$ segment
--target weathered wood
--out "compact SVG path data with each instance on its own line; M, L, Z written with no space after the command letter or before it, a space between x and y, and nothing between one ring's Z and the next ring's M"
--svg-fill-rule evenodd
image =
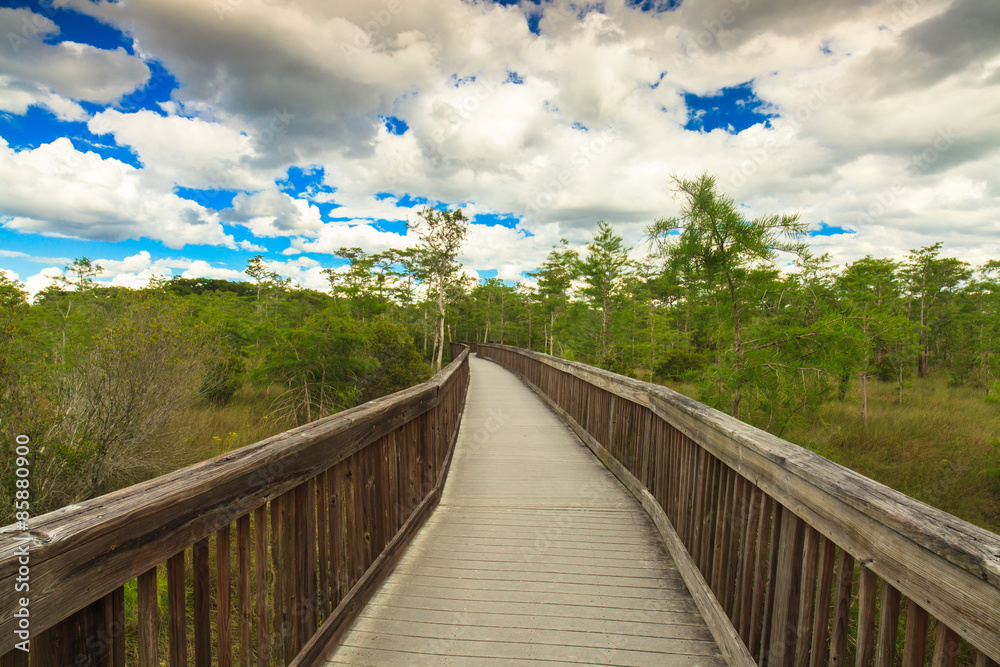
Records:
M357 583L351 588L333 611L294 659L290 661L288 667L303 667L320 664L370 598L390 570L402 550L436 504L440 495L439 491L431 491L390 543L375 560L372 567L368 568Z
M758 540L755 550L754 578L747 646L753 656L759 656L763 633L763 616L767 583L768 564L767 559L772 529L771 517L774 504L772 499L763 493L763 503L758 522Z
M454 450L464 397L464 393L456 404L451 432L441 432L437 434L446 438L445 442L440 443L440 450L445 456L440 465L441 475L436 484L428 489L421 501L385 547L376 557L357 582L345 594L336 607L295 657L288 662L288 667L303 667L320 664L386 577L403 550L440 500L441 491L446 481Z
M59 623L32 637L30 663L42 667L61 667L65 665L87 664L96 667L114 667L124 660L124 653L118 661L115 655L115 633L124 630L124 624L115 628L116 612L123 609L121 593L115 591L71 615Z
M269 628L271 608L269 604L268 559L268 537L267 522L268 512L266 506L260 506L254 510L253 516L254 530L255 604L256 615L257 665L261 667L269 667L270 661L270 635Z
M251 524L250 515L247 514L237 520L237 567L238 573L237 586L238 632L240 667L250 667L252 655L251 627L252 623L251 590L251 573L250 538Z
M736 473L727 467L722 472L717 499L713 509L716 514L714 535L713 558L710 574L706 572L706 580L710 577L711 588L717 599L723 602L724 598L722 589L726 558L728 549L727 530L729 523L728 508L732 485Z
M928 622L928 613L913 600L908 600L907 617L904 640L904 650L902 662L903 667L922 667L925 658Z
M887 582L882 582L882 590L878 641L875 659L875 667L893 667L895 657L900 607L900 593Z
M956 629L968 641L994 659L1000 658L1000 537L908 497L783 440L752 427L665 388L538 353L499 346L479 346L480 354L526 358L649 408L732 467L737 468L783 505L791 508L820 533L865 561L881 579L889 581L904 595L921 599L930 613Z
M486 384L490 397L518 416L517 423L507 424L480 447L464 439L455 455L460 458L433 518L330 660L335 663L378 664L527 664L528 659L595 663L721 666L717 651L679 577L663 578L660 567L672 568L645 516L604 468L586 456L545 409L536 417L512 397L525 394L521 385L498 368L476 381ZM679 606L699 627L662 626L661 622L673 614L659 610ZM463 427L475 429L484 411L481 393L469 393L474 403ZM644 489L643 503L665 517L658 500ZM613 632L601 627L608 616L620 619ZM538 419L540 433L524 426L524 419ZM623 464L618 464L624 480L635 477ZM375 649L362 655L354 647L366 645ZM602 401L580 403L601 410ZM509 497L517 497L517 506L505 506Z
M291 621L287 616L287 591L290 569L282 566L286 561L286 548L288 527L286 519L288 499L287 494L273 499L270 504L270 534L271 598L273 605L271 617L272 658L277 665L286 663L290 656L286 656L285 649L287 637L290 633Z
M746 521L749 508L749 495L753 484L737 473L735 490L731 512L731 521L732 525L729 552L729 558L726 576L728 583L725 605L724 606L731 620L735 621L737 600L740 594L739 587L739 579L741 572L741 557L743 553L743 543L746 538ZM734 627L738 628L738 624L734 622Z
M205 539L199 541L192 547L193 565L193 601L195 667L211 667L211 643L210 592L209 541Z
M793 512L783 510L781 519L777 573L779 573L775 589L770 638L767 664L771 667L779 667L794 664L795 648L798 639L795 634L798 626L799 599L802 573L804 523Z
M168 594L168 627L169 657L171 667L187 667L187 644L186 629L187 623L186 614L185 552L181 551L167 560Z
M559 415L607 468L623 483L642 505L652 520L672 557L694 600L705 619L712 634L728 664L733 665L750 666L756 663L732 625L685 546L663 508L639 481L561 407L522 375L521 380Z
M327 476L330 471L325 471L317 477L316 492L316 524L318 547L319 607L320 613L324 619L330 612L330 567L329 550L330 542L328 534L329 524L327 517L328 497L328 491Z
M330 518L332 573L334 580L335 594L332 598L332 606L336 607L349 588L348 583L350 576L351 564L348 558L347 545L347 535L345 521L345 497L349 462L345 461L337 464L332 470L333 474L328 476L329 486L329 493L331 501Z
M282 624L279 635L282 647L282 656L285 663L289 662L298 651L299 632L302 619L297 606L299 591L298 585L301 568L300 533L298 532L299 500L301 484L285 494L281 501L281 512L275 522L275 529L279 537L280 546L272 555L276 572L276 579L280 581L280 604ZM276 597L276 613L278 604Z
M993 660L983 653L977 651L976 662L976 667L997 667L997 662Z
M216 621L217 643L217 664L221 667L232 667L232 628L231 624L232 612L231 587L231 529L228 524L218 531L216 535Z
M32 628L36 634L57 623L72 609L79 609L102 597L179 551L209 536L224 525L359 450L436 406L442 386L463 371L464 355L426 383L365 404L144 483L32 519ZM0 609L14 608L17 562L14 526L0 530ZM0 617L0 653L13 647L15 619L4 615Z
M867 667L871 662L874 653L877 586L878 580L877 575L863 563L861 567L858 601L857 642L855 666L860 667Z
M808 667L814 629L814 607L817 594L816 583L817 577L820 534L807 525L805 532L801 569L802 568L797 626L794 649L795 657L794 663L796 667Z
M705 551L703 546L711 529L712 521L711 515L708 510L714 483L714 477L711 473L713 467L714 459L703 450L699 450L699 455L696 466L698 483L694 519L694 531L691 546L689 553L696 556L695 560L701 564L701 558Z
M139 667L160 667L158 652L159 620L157 569L154 567L139 576L137 583L138 628L139 636Z
M959 651L959 637L953 630L939 621L937 627L935 634L935 642L932 663L932 667L953 667L956 663Z
M29 667L29 652L18 649L14 649L0 657L0 667Z
M109 612L106 625L106 631L110 639L110 646L112 653L110 663L116 667L126 667L126 644L125 593L124 586L114 590L110 596L110 605L105 608Z
M754 569L756 562L756 554L759 525L759 517L764 500L762 492L753 485L749 485L751 493L747 512L745 534L742 547L741 568L738 588L737 611L734 621L734 625L738 630L745 643L749 643L749 637L753 599L754 579Z
M302 530L300 543L302 548L298 555L300 562L300 594L298 603L300 607L302 619L298 644L299 650L316 631L318 624L317 614L319 607L317 583L318 579L317 548L316 493L316 481L313 477L302 486L302 498L300 508L301 516L298 527Z
M928 621L928 613L913 600L908 600L907 616L904 639L904 651L902 661L902 667L921 667L924 663L926 648Z
M763 620L759 661L763 661L764 657L770 654L770 643L773 631L773 622L774 618L773 609L779 581L778 570L782 532L781 528L786 512L783 506L776 501L772 518L771 535L768 558L768 571L767 584L764 601Z
M831 602L834 576L835 556L836 544L824 537L820 537L821 545L819 551L818 581L815 607L813 615L813 634L810 652L810 667L821 667L825 664L829 651Z
M362 533L359 529L359 514L355 509L357 504L361 502L361 495L359 491L360 481L359 457L355 455L345 462L344 476L345 536L346 561L349 575L346 580L344 595L359 580L364 570L363 563L360 557L360 543L362 539ZM426 418L422 415L421 422Z
M841 549L838 556L836 578L836 591L829 663L830 667L839 667L846 664L846 655L850 618L850 612L854 578L854 559L846 550Z

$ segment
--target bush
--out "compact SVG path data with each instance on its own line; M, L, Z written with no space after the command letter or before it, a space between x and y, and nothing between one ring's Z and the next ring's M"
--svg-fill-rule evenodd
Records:
M403 328L386 320L377 320L368 326L369 341L366 345L366 355L375 366L362 378L360 402L365 402L406 388L420 383L428 379L431 374L430 367L424 362L411 337Z
M200 394L208 401L217 405L226 405L241 385L241 375L245 368L244 359L236 354L230 354L209 363L206 367L199 390Z
M679 382L694 379L706 365L706 360L704 355L687 350L675 349L667 349L660 354L660 361L653 369L654 377L658 380L667 380Z

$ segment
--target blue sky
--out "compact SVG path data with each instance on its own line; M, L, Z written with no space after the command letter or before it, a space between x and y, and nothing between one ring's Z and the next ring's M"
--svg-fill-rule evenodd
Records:
M710 171L750 215L798 211L811 224L814 248L846 263L865 254L900 257L912 248L943 240L946 253L978 264L1000 253L1000 10L994 0L927 0L919 5L857 2L707 0L577 3L555 0L284 4L254 0L195 4L61 0L0 7L0 135L0 268L38 291L73 257L99 259L109 283L138 286L157 274L238 278L250 257L261 253L273 269L306 286L323 288L322 268L337 265L336 248L357 246L373 252L407 245L406 224L424 206L463 207L474 223L461 261L472 276L522 280L562 237L581 248L605 219L638 248L645 224L678 211L669 179Z

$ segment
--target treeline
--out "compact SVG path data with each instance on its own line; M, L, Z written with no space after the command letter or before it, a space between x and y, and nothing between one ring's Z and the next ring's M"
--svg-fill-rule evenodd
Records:
M488 280L455 297L453 338L508 343L582 361L645 380L694 382L699 399L778 434L794 421L808 418L826 401L843 398L850 387L859 385L858 419L867 419L867 385L872 379L896 384L899 403L904 402L907 383L932 371L946 373L950 384L976 386L985 397L997 400L1000 350L1000 261L977 266L941 255L941 243L912 250L903 261L868 256L841 268L809 251L806 225L794 216L765 216L746 221L734 201L718 191L713 178L706 176L676 182L685 206L680 217L657 221L646 229L647 255L639 262L630 259L634 251L604 222L582 253L560 244L534 274L535 286Z
M31 507L32 516L152 477L245 442L234 437L246 430L263 437L425 381L434 373L431 361L440 362L440 346L426 344L435 320L412 296L416 282L432 286L439 255L431 245L438 237L428 233L428 245L393 258L394 274L408 266L411 297L399 284L370 292L355 290L357 271L377 269L355 260L346 271L328 271L331 292L302 289L268 269L259 255L246 266L246 282L196 278L155 279L144 289L113 288L97 281L104 269L87 258L75 259L58 280L29 301L23 285L0 275L0 526L12 521L16 488L14 447L16 436L30 437ZM199 418L205 413L233 408L209 427ZM201 443L184 452L183 443ZM438 214L429 210L426 217L433 221ZM236 397L239 409L227 405Z
M683 382L701 400L777 434L808 419L829 401L856 394L858 420L867 419L868 382L894 383L900 404L917 376L946 374L951 384L976 387L986 399L997 400L1000 347L1000 261L977 267L941 255L941 243L913 250L904 261L866 257L842 268L809 252L806 225L794 216L765 216L748 221L708 175L675 183L684 206L680 217L656 221L647 228L643 260L603 221L582 252L562 241L524 283L468 279L457 260L469 225L461 210L424 209L409 230L419 242L412 248L372 254L353 247L339 250L347 264L327 271L328 291L305 290L269 270L261 255L248 262L245 281L174 278L137 290L109 287L97 281L103 270L85 257L74 261L61 279L28 302L23 286L0 276L0 434L5 462L18 433L32 437L33 513L104 493L189 462L175 451L191 415L240 399L276 432L423 381L442 365L448 341L491 341L525 347L655 382ZM11 468L0 469L4 512L10 507L15 482Z

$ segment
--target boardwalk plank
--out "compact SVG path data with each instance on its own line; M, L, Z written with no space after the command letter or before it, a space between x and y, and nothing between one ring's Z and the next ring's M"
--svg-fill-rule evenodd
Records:
M720 652L648 516L615 477L603 467L573 432L513 375L491 363L472 358L471 387L455 454L440 504L386 581L329 658L328 664L376 665L545 665L552 664L673 665L723 666Z

